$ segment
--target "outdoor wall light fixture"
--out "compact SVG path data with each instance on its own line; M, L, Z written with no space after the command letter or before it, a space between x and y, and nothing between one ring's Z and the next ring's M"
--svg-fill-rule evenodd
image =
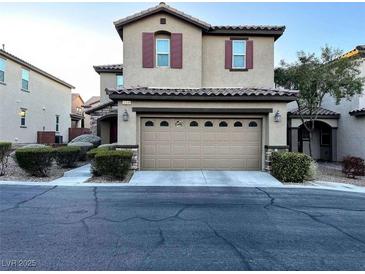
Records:
M281 112L280 114L279 110L277 110L274 116L274 121L276 122L280 122L281 120Z
M123 117L123 121L128 121L129 119L129 115L126 109L125 110L122 116Z

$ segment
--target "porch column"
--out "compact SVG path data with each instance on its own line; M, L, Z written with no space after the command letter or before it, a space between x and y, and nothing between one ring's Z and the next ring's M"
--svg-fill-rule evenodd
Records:
M291 139L290 146L290 151L293 152L298 152L298 128L290 128L290 141Z
M331 150L332 158L331 156L332 160L331 158L332 161L337 161L337 128L331 128Z

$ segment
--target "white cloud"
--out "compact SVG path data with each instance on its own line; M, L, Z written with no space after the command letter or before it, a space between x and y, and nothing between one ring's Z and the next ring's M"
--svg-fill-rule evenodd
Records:
M123 59L122 52L122 42L112 25L110 32L106 33L97 32L83 26L79 26L57 20L58 19L38 18L22 13L5 15L0 16L0 44L5 44L7 51L26 61L75 86L77 88L72 92L79 92L83 97L86 100L93 95L98 95L100 91L99 86L99 76L94 70L92 66L102 64L121 63Z

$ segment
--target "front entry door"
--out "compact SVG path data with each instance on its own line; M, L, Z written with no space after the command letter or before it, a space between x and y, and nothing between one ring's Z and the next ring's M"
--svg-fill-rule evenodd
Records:
M115 118L110 121L110 143L116 143L117 141L117 130L118 132L117 123L117 119Z

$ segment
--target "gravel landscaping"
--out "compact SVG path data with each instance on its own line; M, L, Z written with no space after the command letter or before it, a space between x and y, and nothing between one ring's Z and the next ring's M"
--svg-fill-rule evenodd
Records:
M351 184L359 186L365 186L365 176L357 176L356 179L345 177L347 176L341 172L342 168L340 163L336 163L318 162L318 171L316 176L316 180L321 181L322 181Z
M54 163L50 169L49 170L48 177L37 177L28 175L26 172L19 167L13 158L14 157L9 157L8 164L8 166L6 170L6 174L4 176L0 176L0 181L19 181L42 182L48 182L59 178L63 176L65 172L70 170L74 168L61 168ZM83 166L84 165L88 163L86 162L77 162L77 167Z

